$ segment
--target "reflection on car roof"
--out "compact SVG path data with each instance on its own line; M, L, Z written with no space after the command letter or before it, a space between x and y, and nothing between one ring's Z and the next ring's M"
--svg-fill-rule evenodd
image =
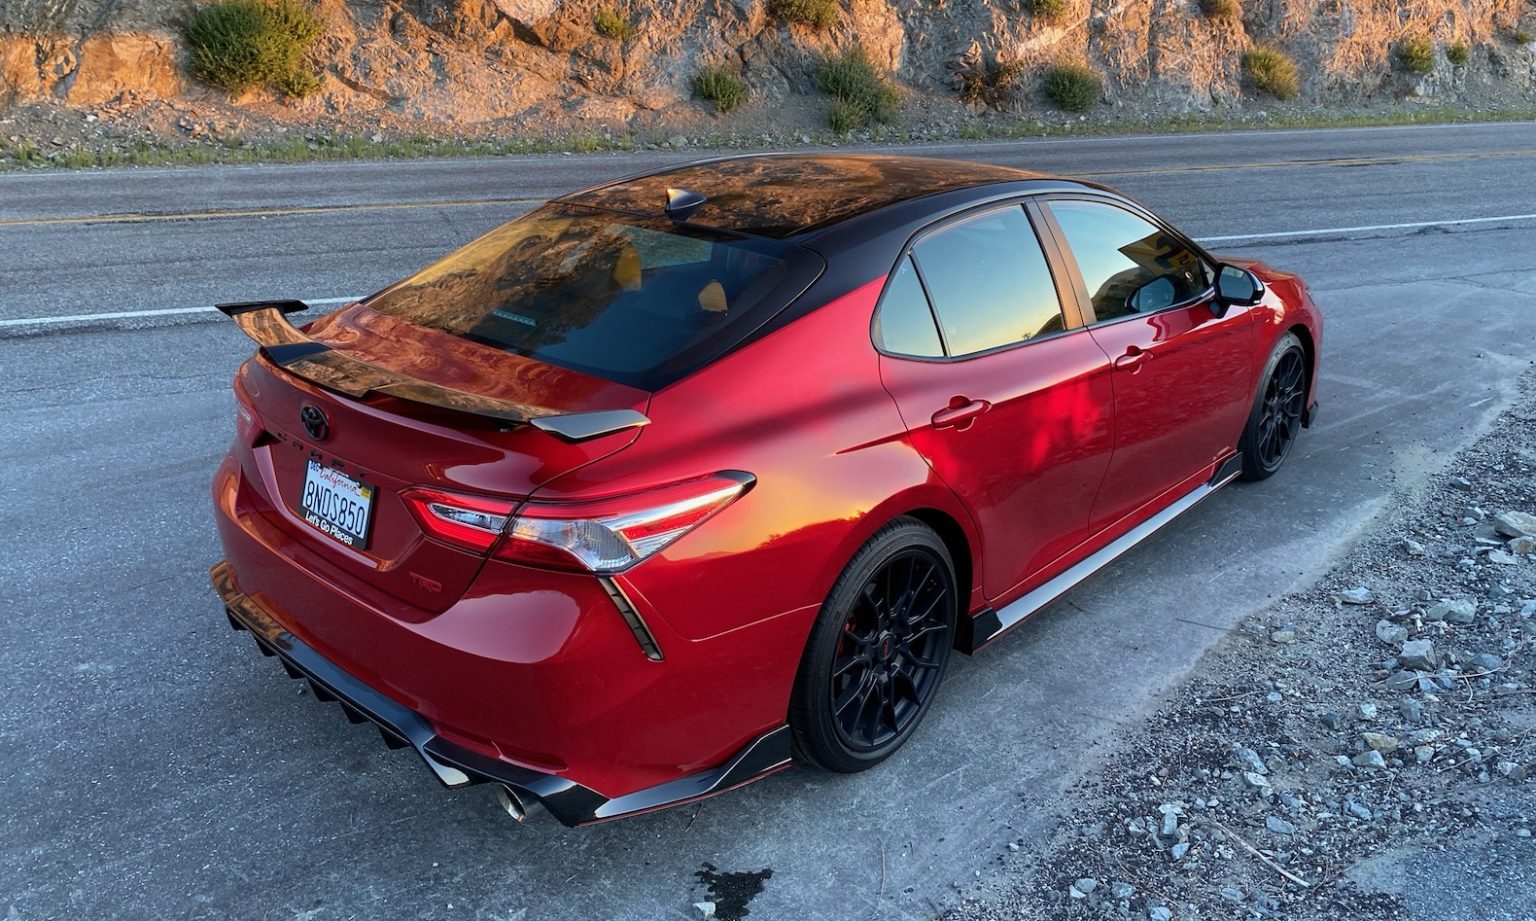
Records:
M669 189L684 189L707 199L689 212L688 223L761 236L784 238L818 230L884 207L925 195L1003 182L1045 178L1042 174L1000 166L929 158L874 155L753 155L696 163L622 180L572 195L559 200L605 209L658 216L664 213Z

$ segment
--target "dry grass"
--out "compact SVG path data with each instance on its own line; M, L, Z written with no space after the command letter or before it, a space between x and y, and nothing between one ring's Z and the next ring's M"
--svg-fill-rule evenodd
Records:
M841 11L837 0L770 0L769 10L777 19L807 25L819 30L826 30L836 25Z
M1287 100L1295 97L1299 91L1300 79L1294 61L1282 50L1272 45L1260 45L1245 53L1242 60L1245 71L1257 88L1280 100Z
M593 20L594 29L603 36L623 41L633 38L638 31L638 27L620 12L612 8L605 7L599 9L594 13Z

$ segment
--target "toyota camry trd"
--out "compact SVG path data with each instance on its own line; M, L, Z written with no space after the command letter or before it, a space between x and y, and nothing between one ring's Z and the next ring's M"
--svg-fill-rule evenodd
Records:
M1223 262L1146 208L1100 185L987 165L889 156L756 155L709 161L628 178L556 199L369 297L299 327L293 300L222 306L260 348L236 373L237 436L211 487L224 558L211 574L231 621L355 722L372 722L390 745L412 749L447 787L486 784L518 819L537 804L568 825L618 818L715 794L800 761L836 772L862 771L893 755L931 710L952 651L974 653L1230 481L1273 475L1313 417L1322 321L1300 279L1259 263Z

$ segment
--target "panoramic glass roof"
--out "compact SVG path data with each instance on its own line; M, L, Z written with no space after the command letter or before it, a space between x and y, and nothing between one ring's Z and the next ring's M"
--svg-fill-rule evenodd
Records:
M561 200L602 208L656 216L663 215L669 188L681 188L704 196L706 201L689 212L689 223L770 237L781 238L820 229L860 214L920 196L991 183L1043 178L1040 174L998 166L928 158L848 155L767 155L732 158L687 166L609 184Z

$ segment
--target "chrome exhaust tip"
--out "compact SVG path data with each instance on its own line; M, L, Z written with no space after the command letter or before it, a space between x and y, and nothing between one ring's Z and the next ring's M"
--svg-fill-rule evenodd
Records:
M496 785L494 793L497 804L513 818L520 823L525 822L528 816L528 809L519 796L510 787L503 785Z

